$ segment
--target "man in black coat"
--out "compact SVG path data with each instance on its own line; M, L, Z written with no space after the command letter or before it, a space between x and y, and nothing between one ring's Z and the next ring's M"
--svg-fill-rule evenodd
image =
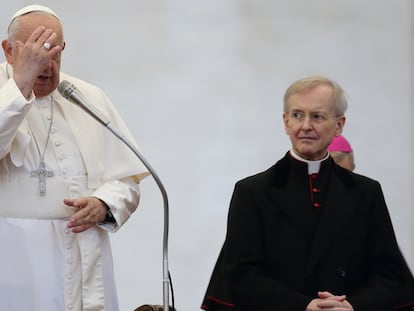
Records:
M291 140L292 148L277 164L265 171L237 182L230 205L226 239L215 267L201 308L210 311L238 310L243 311L315 311L386 311L407 309L414 305L414 291L412 275L399 249L380 184L372 179L354 173L335 164L327 149L333 138L341 133L344 125L347 103L341 88L336 82L324 77L310 77L294 82L285 93L283 118L286 132Z

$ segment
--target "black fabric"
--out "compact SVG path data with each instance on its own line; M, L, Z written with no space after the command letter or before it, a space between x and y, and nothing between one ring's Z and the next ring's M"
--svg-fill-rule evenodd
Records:
M375 181L337 166L331 158L323 162L319 173L321 194L318 200L322 203L317 212L312 203L306 165L287 155L267 171L244 179L236 183L229 209L227 235L210 280L201 308L210 311L263 311L267 310L302 311L317 294L317 290L327 290L337 294L345 294L356 311L390 311L398 308L405 311L414 301L414 292L412 288L412 276L398 247L380 185Z

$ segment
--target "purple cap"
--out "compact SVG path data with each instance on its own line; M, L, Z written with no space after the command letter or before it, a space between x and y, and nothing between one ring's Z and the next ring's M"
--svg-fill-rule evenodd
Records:
M353 151L349 142L341 135L337 136L335 136L331 143L328 147L328 151L333 152L344 152L348 153Z

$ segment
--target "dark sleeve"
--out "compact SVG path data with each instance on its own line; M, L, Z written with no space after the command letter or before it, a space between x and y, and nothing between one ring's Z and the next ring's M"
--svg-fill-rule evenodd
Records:
M237 305L242 310L268 311L266 310L304 310L308 304L312 299L296 291L290 289L283 283L267 274L265 267L265 249L264 245L265 241L263 230L263 217L268 217L261 209L269 206L259 201L265 196L260 187L253 187L256 191L250 186L244 182L238 182L235 187L230 206L226 240L226 247L223 258L224 272L227 276L236 307Z
M238 311L238 309L235 305L225 273L224 274L223 256L225 249L225 243L221 250L217 260L213 271L204 297L202 302L201 309L211 311Z
M412 278L403 289L401 293L400 297L396 306L394 309L397 311L414 311L414 281Z
M367 281L348 298L354 309L363 311L380 310L387 306L384 310L393 309L397 306L403 307L413 302L414 298L414 292L410 294L403 292L412 287L412 275L406 262L399 248L393 228L391 220L380 185L376 182L373 182L368 192L372 195L372 199L366 201L372 203L370 210L370 221L366 223L369 231L369 272ZM403 297L399 298L402 293Z

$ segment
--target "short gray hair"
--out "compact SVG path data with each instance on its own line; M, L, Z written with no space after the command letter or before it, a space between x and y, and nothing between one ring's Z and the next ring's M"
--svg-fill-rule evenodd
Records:
M284 112L288 113L289 108L288 103L291 96L295 94L298 94L306 90L312 89L319 85L327 85L332 87L333 91L333 102L335 106L337 112L337 116L343 116L347 109L348 104L343 90L335 81L326 77L320 76L311 76L296 81L289 86L284 95Z

